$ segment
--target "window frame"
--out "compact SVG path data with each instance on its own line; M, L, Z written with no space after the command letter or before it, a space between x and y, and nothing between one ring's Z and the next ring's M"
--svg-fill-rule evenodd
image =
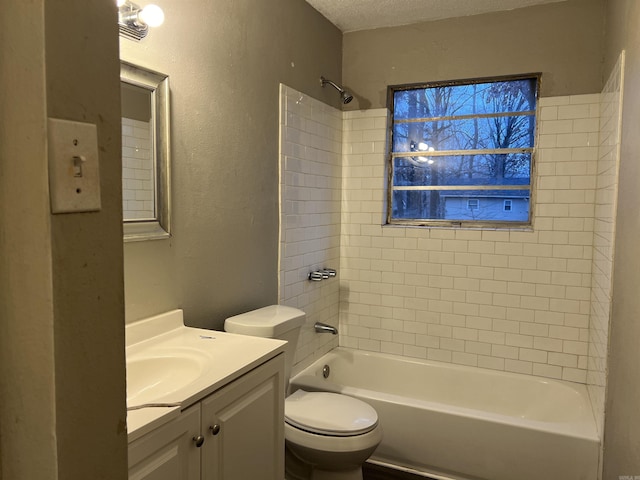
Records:
M513 201L510 199L507 199L503 200L503 211L506 212L512 212L513 210Z
M386 188L386 225L401 226L468 228L529 230L533 227L536 183L535 175L538 144L540 116L540 96L541 76L540 72L521 74L428 82L423 82L408 84L388 85L387 90L387 107L388 111L387 130L387 159L385 166L387 171ZM392 218L393 208L393 172L395 156L393 150L394 114L394 94L399 91L465 85L506 81L524 80L526 79L535 80L536 84L535 132L534 143L530 153L530 180L529 185L522 185L522 190L529 190L529 215L527 221L464 220L424 219L404 219ZM495 185L477 185L473 190L498 190ZM412 156L407 152L402 152L402 156ZM443 190L437 187L425 190ZM449 150L449 155L457 151Z
M479 210L480 208L480 206L479 199L467 199L467 209L470 210ZM475 202L475 206L471 207L471 202Z

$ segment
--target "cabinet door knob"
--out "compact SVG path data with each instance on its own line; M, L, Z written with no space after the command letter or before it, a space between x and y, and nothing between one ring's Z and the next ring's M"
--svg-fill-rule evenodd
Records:
M215 425L209 427L209 429L212 435L217 435L220 431L221 426L217 424L213 424Z
M193 437L193 440L196 446L196 447L200 448L204 443L205 439L204 436L200 435Z

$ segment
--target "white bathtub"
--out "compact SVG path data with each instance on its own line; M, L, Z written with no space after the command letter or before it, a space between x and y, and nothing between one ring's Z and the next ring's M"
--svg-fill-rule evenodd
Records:
M443 478L480 480L597 480L599 440L586 389L583 385L524 375L493 371L429 361L414 360L392 355L365 352L340 347L330 352L293 378L291 384L294 389L337 391L362 399L377 409L384 436L383 441L372 457L372 461ZM323 365L328 365L331 371L328 379L322 378Z

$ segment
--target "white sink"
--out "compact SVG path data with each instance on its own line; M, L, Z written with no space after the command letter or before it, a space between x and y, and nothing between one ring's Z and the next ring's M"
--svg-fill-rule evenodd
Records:
M278 340L246 336L184 326L182 310L174 310L126 325L127 411L127 426L129 443L160 425L178 416L181 411L268 360L283 352L286 343Z
M173 353L142 355L127 359L127 404L130 406L167 401L167 396L185 387L199 379L207 365L207 358L194 353L172 352Z

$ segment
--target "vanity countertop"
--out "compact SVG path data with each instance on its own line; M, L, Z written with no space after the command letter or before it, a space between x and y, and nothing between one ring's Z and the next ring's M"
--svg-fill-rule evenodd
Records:
M127 388L127 425L129 443L179 415L181 411L213 392L267 361L284 352L285 341L240 335L223 332L189 327L184 326L182 310L176 310L126 325Z

